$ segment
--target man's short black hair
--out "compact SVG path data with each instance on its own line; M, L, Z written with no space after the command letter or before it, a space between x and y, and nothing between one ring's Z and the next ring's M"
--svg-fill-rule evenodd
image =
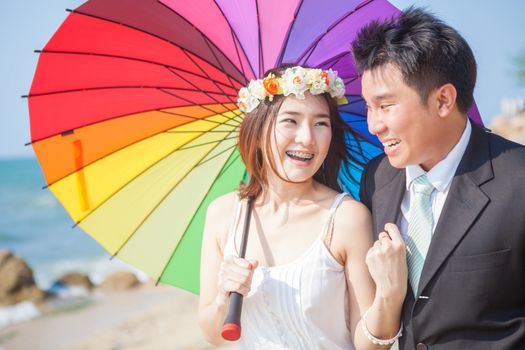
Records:
M421 9L411 7L401 13L399 17L380 22L376 21L369 24L361 30L352 45L353 55L358 71L362 72L375 70L388 64L392 64L400 70L406 84L415 89L425 105L430 93L435 89L447 83L451 83L457 90L457 101L458 109L465 114L473 103L473 92L476 80L476 62L471 49L463 37L454 29L433 15Z

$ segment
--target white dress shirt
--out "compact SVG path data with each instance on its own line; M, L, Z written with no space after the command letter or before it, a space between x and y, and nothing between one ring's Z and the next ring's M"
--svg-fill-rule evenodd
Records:
M426 174L429 181L436 189L431 196L431 204L433 217L432 234L434 233L438 221L448 194L453 177L467 147L472 129L469 119L461 137L458 142L445 158L436 164L433 168L426 172L418 165L410 165L406 167L406 190L401 205L401 214L398 224L401 233L406 242L408 231L408 219L410 216L410 199L414 191L413 180L421 175Z

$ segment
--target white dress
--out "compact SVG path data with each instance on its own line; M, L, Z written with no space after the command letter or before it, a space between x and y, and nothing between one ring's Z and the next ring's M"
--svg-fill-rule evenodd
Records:
M244 298L241 319L242 335L238 343L239 349L354 349L351 340L351 335L346 326L347 304L347 294L344 268L332 255L326 246L324 240L331 227L335 211L345 195L341 192L332 205L320 235L303 255L291 263L273 267L259 267L254 271L250 293ZM239 202L229 236L224 248L224 255L238 255L235 244L236 234L243 201ZM240 231L237 238L240 242Z

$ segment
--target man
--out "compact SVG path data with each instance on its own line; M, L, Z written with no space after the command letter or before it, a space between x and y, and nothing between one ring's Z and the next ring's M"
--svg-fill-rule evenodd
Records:
M369 25L361 31L352 46L354 58L362 77L362 93L368 107L368 128L383 143L385 153L371 161L363 173L360 197L373 213L374 231L377 236L388 222L397 223L406 242L409 277L409 288L403 309L404 333L399 342L400 349L462 349L525 349L525 148L488 132L468 119L466 114L473 101L473 92L476 76L476 64L471 50L465 40L452 28L425 11L411 8L401 14L399 18Z

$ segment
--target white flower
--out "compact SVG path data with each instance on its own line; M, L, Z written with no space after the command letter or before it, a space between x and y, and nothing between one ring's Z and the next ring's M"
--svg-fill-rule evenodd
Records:
M342 79L338 77L336 77L333 82L333 84L331 81L331 86L329 90L331 97L336 98L340 98L344 97L345 93L345 87L344 83Z
M330 88L333 88L336 83L336 81L338 78L338 74L330 68L326 71L328 80L329 82L328 84Z
M258 107L261 101L255 97L250 95L247 99L239 99L238 101L238 105L239 109L243 112L248 113L252 112L254 109Z
M245 87L243 87L239 90L238 95L238 100L244 100L248 99L249 95L250 95L249 90Z
M264 100L267 95L262 80L258 79L259 80L251 80L248 86L249 94L261 100Z
M299 98L304 99L304 93L308 88L306 80L306 73L305 69L299 66L286 69L284 73L281 78L284 97L292 93L296 95Z
M239 90L237 104L239 108L242 112L248 113L252 111L259 105L261 100L259 99L255 96L251 94L249 89L245 87L244 87Z

